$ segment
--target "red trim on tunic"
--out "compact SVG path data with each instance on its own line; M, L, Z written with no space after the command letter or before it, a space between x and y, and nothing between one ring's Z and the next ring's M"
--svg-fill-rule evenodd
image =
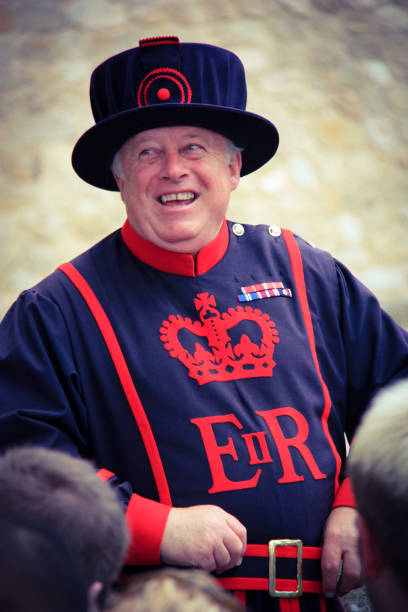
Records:
M300 612L299 600L297 599L280 599L280 612Z
M244 610L246 609L246 591L236 590L232 592L234 593L233 594L234 598L240 603Z
M269 557L269 550L267 544L248 544L246 549L245 556L252 557ZM290 558L297 559L297 548L293 545L283 545L276 548L276 558ZM302 555L303 559L314 560L320 560L322 551L321 547L303 546L303 551Z
M172 505L170 493L167 481L156 442L144 409L134 385L124 357L111 324L99 301L86 281L71 263L65 263L58 267L68 277L78 290L86 302L94 317L104 339L120 380L123 389L142 437L152 470L159 496L160 501L165 504Z
M315 367L322 387L324 399L324 407L321 420L323 430L327 438L335 459L336 464L335 483L335 495L339 487L339 478L341 466L341 459L328 428L328 420L331 409L331 400L328 389L323 379L318 361L312 320L308 302L304 275L303 264L299 248L292 232L283 228L282 233L288 250L294 276L294 279L303 316Z
M217 579L224 588L230 590L249 590L268 591L269 589L269 578L247 577L228 577ZM298 585L296 579L283 579L276 578L276 590L280 591L296 591ZM315 594L322 594L322 586L320 581L308 580L303 580L303 589L304 593Z
M126 554L125 564L142 565L160 565L160 550L162 538L171 507L159 502L133 494L128 505L126 516L131 535L131 541Z
M229 232L225 218L217 236L194 256L186 253L177 253L165 250L146 240L137 234L131 226L128 220L126 220L121 230L122 237L126 245L133 254L144 263L163 272L190 277L194 277L205 273L215 266L222 258L225 254L228 248L229 242Z
M98 476L102 481L106 482L115 475L114 473L104 468L101 468L97 473Z
M346 477L342 482L335 496L333 504L333 508L340 506L346 506L356 508L357 506L351 484L351 481L349 477Z

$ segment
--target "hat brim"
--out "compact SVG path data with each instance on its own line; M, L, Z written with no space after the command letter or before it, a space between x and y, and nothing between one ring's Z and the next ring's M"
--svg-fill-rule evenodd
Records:
M112 173L111 168L114 155L129 138L143 130L180 125L192 125L214 131L228 137L236 146L243 147L241 177L259 168L275 154L279 143L278 131L270 121L254 113L223 107L199 104L160 104L152 106L132 109L119 113L97 123L83 134L75 145L72 155L72 165L77 174L85 181L92 185L106 190L117 191L118 187Z

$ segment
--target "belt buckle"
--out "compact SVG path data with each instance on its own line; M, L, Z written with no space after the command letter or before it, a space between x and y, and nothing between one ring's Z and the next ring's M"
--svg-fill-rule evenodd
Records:
M302 596L303 592L302 569L302 557L303 545L302 540L290 539L275 539L268 542L269 558L269 593L271 597L288 598L298 598ZM295 591L278 591L276 588L276 549L281 546L294 546L297 550L296 558L297 564L297 587Z

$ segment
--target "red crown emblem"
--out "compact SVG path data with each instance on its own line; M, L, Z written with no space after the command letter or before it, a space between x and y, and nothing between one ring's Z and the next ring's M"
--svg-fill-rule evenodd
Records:
M276 364L272 358L275 344L279 343L278 332L274 323L266 313L248 306L232 308L221 314L216 307L215 297L207 293L201 293L193 300L201 321L192 321L179 315L170 315L168 320L163 321L163 325L160 329L162 343L172 358L177 358L189 371L189 376L195 379L201 385L214 381L227 381L258 377L271 377L273 368ZM246 334L242 334L238 342L233 346L228 331L243 321L251 321L256 323L262 334L260 342L254 343ZM207 338L208 350L196 340L194 354L192 354L180 343L179 332L186 330L195 338Z

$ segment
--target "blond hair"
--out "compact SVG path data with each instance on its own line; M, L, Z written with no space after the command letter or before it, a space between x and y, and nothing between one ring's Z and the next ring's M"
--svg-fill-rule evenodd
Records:
M229 593L225 592L214 578L203 570L191 569L165 568L143 573L132 580L121 594L115 596L108 608L109 612L203 612L242 612L243 608Z

